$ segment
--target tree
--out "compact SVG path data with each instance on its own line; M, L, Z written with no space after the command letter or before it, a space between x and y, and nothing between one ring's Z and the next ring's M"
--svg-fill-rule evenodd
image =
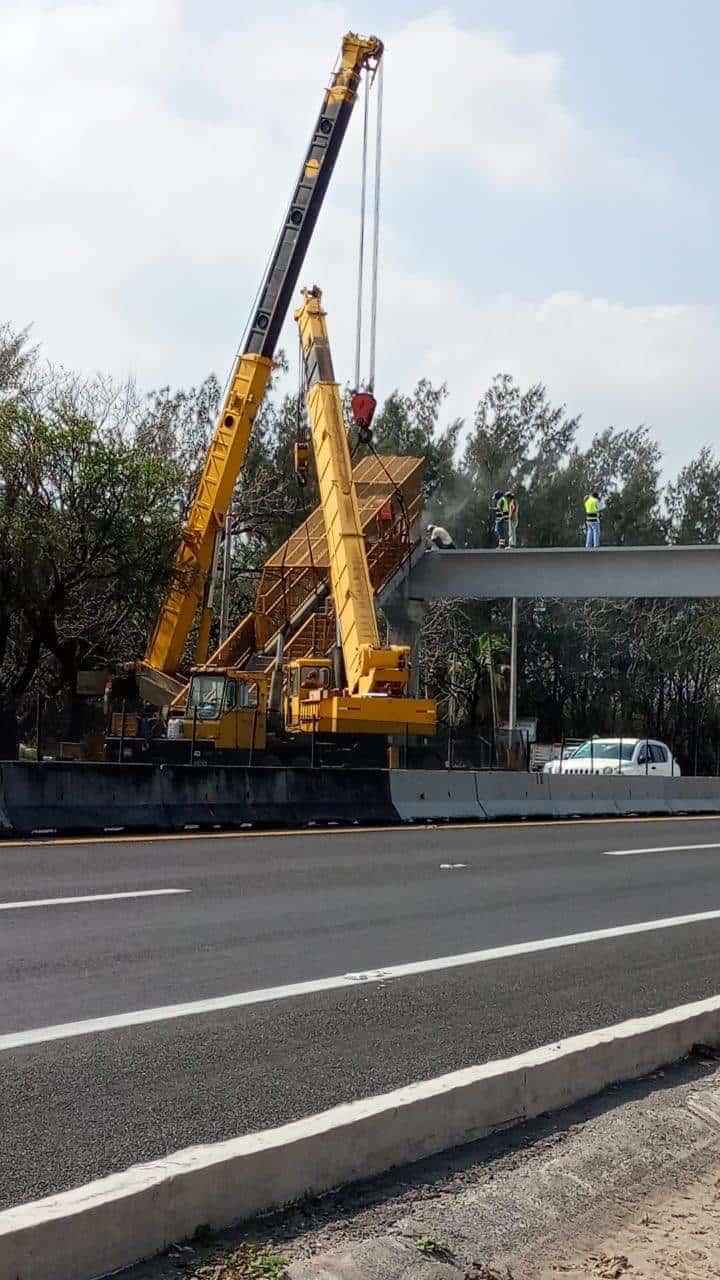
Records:
M0 530L4 551L0 576L0 693L7 746L14 735L19 704L45 660L49 660L48 686L73 693L79 668L136 656L143 650L150 621L162 592L169 583L177 529L178 475L171 464L124 437L115 427L103 427L80 411L76 399L49 398L33 404L31 394L4 401L0 407Z
M396 390L388 396L374 422L374 442L378 453L423 457L425 461L422 492L430 512L440 519L452 517L456 496L456 474L455 455L462 422L456 419L442 429L439 424L440 410L448 394L445 384L435 388L427 379L420 379L411 395L402 395Z
M552 489L561 477L561 468L573 446L580 419L568 417L564 406L553 407L549 402L545 388L538 383L523 392L508 374L497 376L478 402L471 430L467 438L462 461L467 499L462 514L464 538L468 545L493 545L492 493L496 490L515 492L519 500L524 537L534 545L542 545L543 536L552 537L551 529L546 527L546 517L553 510L563 509L552 503Z
M680 472L676 481L667 486L666 501L670 525L670 540L675 543L717 543L720 539L720 462L710 447L706 446Z

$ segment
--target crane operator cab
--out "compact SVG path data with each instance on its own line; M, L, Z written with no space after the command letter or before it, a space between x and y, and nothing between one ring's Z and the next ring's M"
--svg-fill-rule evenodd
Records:
M237 669L196 670L192 672L183 722L183 738L194 738L200 754L229 753L263 751L266 745L266 715L269 681L265 673L251 673Z
M328 697L332 686L333 665L330 659L315 657L297 659L288 664L287 677L285 687L285 711L284 718L285 726L288 731L312 731L320 709L319 704Z

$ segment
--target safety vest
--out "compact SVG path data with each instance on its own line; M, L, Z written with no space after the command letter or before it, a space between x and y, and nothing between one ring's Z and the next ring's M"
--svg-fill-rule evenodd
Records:
M586 496L584 500L584 505L586 520L593 523L599 521L599 501L596 497L590 496Z
M503 496L496 501L495 514L497 520L505 519L509 513L509 500Z

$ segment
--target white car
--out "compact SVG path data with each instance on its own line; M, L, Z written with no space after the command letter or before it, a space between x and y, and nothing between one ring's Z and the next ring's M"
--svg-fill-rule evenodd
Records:
M589 773L604 774L681 776L681 771L669 748L658 740L642 738L594 738L571 750L562 760L554 759L545 764L543 772L553 774L582 774Z

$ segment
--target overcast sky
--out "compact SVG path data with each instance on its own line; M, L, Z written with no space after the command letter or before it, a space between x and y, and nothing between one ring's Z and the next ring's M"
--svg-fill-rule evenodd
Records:
M709 0L463 0L440 6L406 0L249 4L235 0L0 0L0 162L0 319L29 325L49 358L76 369L134 376L142 388L196 383L212 370L224 376L237 345L345 29L377 34L386 41L383 217L377 390L408 389L423 375L450 384L450 412L470 419L475 401L497 371L546 383L552 398L583 414L586 429L651 424L674 470L705 442L715 443L720 378L720 198L717 154L720 5ZM302 276L324 289L339 379L352 379L361 113L357 111ZM282 342L295 353L292 320Z

